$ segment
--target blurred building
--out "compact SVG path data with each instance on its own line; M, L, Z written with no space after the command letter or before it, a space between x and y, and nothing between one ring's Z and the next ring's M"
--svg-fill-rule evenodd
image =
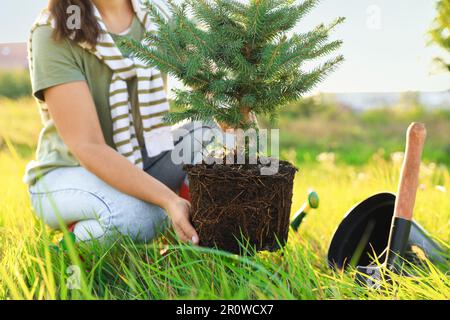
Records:
M0 42L0 70L24 69L28 69L27 52L27 43L7 43L1 44Z

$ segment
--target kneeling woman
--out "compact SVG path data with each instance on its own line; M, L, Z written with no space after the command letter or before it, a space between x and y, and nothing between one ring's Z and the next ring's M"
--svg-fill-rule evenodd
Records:
M163 123L162 118L169 108L166 93L166 78L157 69L147 67L117 47L116 42L122 35L141 41L146 31L152 31L152 22L141 8L139 0L51 0L47 9L42 12L32 30L30 41L30 67L34 95L39 101L44 127L40 135L36 159L27 166L25 181L28 185L33 208L40 218L53 229L60 229L65 223L73 232L77 241L88 241L95 238L102 241L120 234L129 236L138 241L152 241L170 220L181 240L199 243L199 237L189 221L190 203L178 196L177 192L185 179L181 164L175 164L171 158L173 151L185 141L191 142L188 135L174 140L173 129ZM76 29L76 18L80 18L80 25ZM200 153L199 147L189 148ZM70 21L75 25L75 29L70 28ZM188 124L185 128L192 134Z

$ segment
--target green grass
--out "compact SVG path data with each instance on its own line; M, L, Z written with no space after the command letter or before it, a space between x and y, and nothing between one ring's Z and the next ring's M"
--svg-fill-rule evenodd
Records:
M60 253L50 249L50 245L59 239L61 234L52 232L38 222L31 210L25 186L20 181L25 165L33 155L28 151L33 149L39 125L37 114L31 101L25 100L16 103L0 101L0 166L0 299L213 299L450 299L450 276L424 260L424 265L415 269L413 278L403 278L393 275L393 283L384 282L382 290L371 290L354 284L354 270L347 273L334 272L327 267L326 256L331 237L346 211L356 203L377 191L396 191L400 163L379 153L372 154L366 163L355 166L332 160L332 156L320 156L321 161L312 161L299 164L300 170L296 178L293 205L293 212L304 201L309 187L314 187L321 198L321 206L307 218L297 234L291 233L285 250L275 253L260 253L255 256L240 257L217 251L174 244L170 255L162 256L159 251L160 243L145 246L137 245L126 239L119 241L109 248L72 246L67 253ZM450 175L447 167L428 162L422 168L414 218L444 245L450 241ZM72 266L79 266L80 289L70 289L70 281L77 272ZM294 161L299 157L294 148L283 151L283 158Z
M428 111L416 102L412 101L405 102L406 106L383 106L363 112L352 111L332 102L324 102L319 95L288 106L281 114L274 127L284 128L280 133L280 143L282 149L295 151L297 155L297 161L302 164L315 162L318 155L324 152L331 152L335 154L337 163L358 166L366 164L376 152L388 161L390 154L404 150L405 130L412 121L421 121L427 125L428 137L423 156L424 161L442 164L450 168L450 141L447 136L450 131L450 109L439 109ZM262 119L263 126L268 126L269 122L265 119Z
M31 92L31 83L29 75L29 71L26 69L18 69L16 70L0 70L0 97L7 97L13 99L30 96Z

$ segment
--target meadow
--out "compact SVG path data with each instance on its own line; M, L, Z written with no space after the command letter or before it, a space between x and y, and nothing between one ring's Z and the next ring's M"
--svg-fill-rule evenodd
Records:
M21 181L25 165L32 158L40 128L39 117L33 100L25 98L18 100L0 100L0 299L262 299L450 299L450 273L439 269L424 259L420 266L411 266L414 276L409 278L392 275L393 282L384 281L379 291L358 286L354 281L355 271L341 272L329 270L326 260L327 249L334 231L349 208L374 193L382 191L396 191L404 140L404 131L411 120L422 120L428 125L428 139L423 162L414 217L435 239L448 248L450 240L450 143L448 137L450 130L450 112L441 110L427 111L419 106L406 110L400 106L357 113L334 106L326 106L319 100L305 100L300 108L291 105L279 119L278 126L282 128L282 157L297 164L299 172L296 178L292 212L298 209L306 197L307 190L313 187L321 197L321 207L309 215L297 234L291 231L287 246L278 253L260 253L254 256L238 256L214 250L174 244L168 254L162 255L160 251L161 244L137 245L125 238L107 248L75 246L69 245L67 252L54 251L51 246L63 235L49 230L36 219L29 203L26 187ZM264 126L270 121L262 119Z

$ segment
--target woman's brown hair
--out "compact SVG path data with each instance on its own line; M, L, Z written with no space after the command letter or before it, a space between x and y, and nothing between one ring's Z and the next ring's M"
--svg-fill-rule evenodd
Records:
M94 14L93 5L91 0L50 0L48 7L56 23L53 35L55 40L61 40L70 37L76 42L79 43L87 42L89 45L94 46L97 44L97 40L101 30L97 20ZM67 21L74 12L68 12L69 6L77 6L80 10L80 20L81 24L79 29L73 29L69 27Z

